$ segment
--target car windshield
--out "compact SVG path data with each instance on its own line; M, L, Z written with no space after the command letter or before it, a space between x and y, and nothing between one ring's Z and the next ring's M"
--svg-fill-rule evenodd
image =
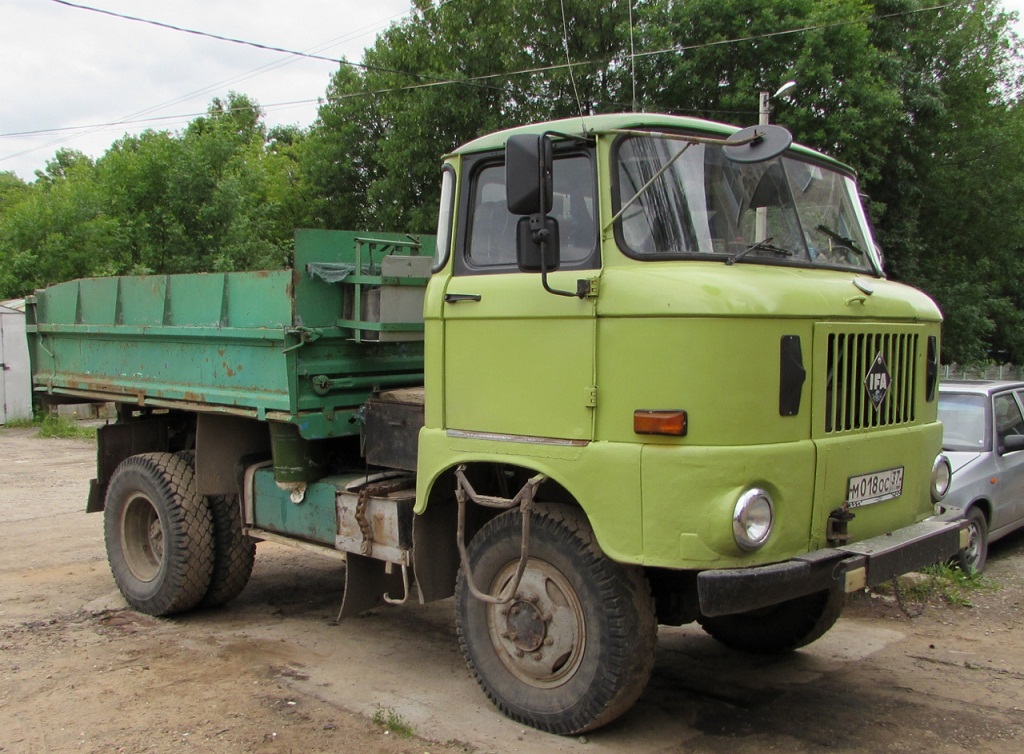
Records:
M949 451L980 451L987 450L988 440L991 434L987 424L985 406L988 398L981 395L946 393L940 393L938 409L939 418L943 425L943 449Z
M692 255L718 256L724 261L765 262L830 267L874 273L877 262L874 247L852 177L819 164L805 161L790 154L759 163L741 164L727 159L718 145L691 144L683 140L632 135L623 137L618 146L617 229L626 252L640 259L660 259Z

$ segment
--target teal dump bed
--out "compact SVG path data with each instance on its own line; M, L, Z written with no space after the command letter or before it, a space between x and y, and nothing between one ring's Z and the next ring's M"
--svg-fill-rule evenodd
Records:
M99 278L70 281L41 290L28 300L28 333L35 391L57 396L130 402L137 405L227 413L295 423L308 439L358 433L352 417L374 388L422 384L422 296L434 249L432 237L328 231L297 231L293 270Z

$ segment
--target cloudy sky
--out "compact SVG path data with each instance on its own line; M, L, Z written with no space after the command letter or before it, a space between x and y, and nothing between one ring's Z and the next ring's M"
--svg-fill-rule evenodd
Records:
M211 99L235 89L256 99L265 109L268 123L310 124L336 65L202 37L69 6L53 0L0 0L0 171L12 170L28 181L59 148L73 148L97 157L119 136L147 128L177 130L206 109ZM377 35L408 12L410 0L103 0L68 0L68 2L228 37L357 62ZM1024 10L1024 0L1003 0L1007 9Z
M177 130L206 108L213 97L235 90L255 98L265 108L268 122L309 124L315 116L317 98L322 96L336 65L197 36L64 5L50 0L0 0L0 171L12 171L29 181L58 148L67 147L98 156L126 131L136 132L147 128ZM410 0L123 0L67 0L72 3L253 42L358 62L377 35L409 11ZM154 119L129 125L122 122Z

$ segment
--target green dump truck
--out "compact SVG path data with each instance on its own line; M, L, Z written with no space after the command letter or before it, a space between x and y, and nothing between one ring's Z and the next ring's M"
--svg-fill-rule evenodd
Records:
M941 315L927 295L886 279L850 168L797 144L779 127L736 128L689 118L627 113L545 123L485 136L444 157L437 237L298 231L293 269L284 271L106 278L67 282L37 292L27 308L35 392L49 402L115 401L118 419L99 430L98 463L87 510L104 511L106 548L115 580L131 607L156 616L227 603L246 586L259 540L346 557L343 618L383 604L454 598L460 644L483 691L505 715L543 730L566 734L591 730L619 716L639 697L652 671L657 626L699 622L713 637L736 649L760 653L786 652L817 639L837 621L847 593L950 556L962 546L961 523L927 520L949 483L936 410Z

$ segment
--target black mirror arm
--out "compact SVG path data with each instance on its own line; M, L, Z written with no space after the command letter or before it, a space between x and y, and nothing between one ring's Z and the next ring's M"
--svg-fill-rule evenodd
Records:
M547 273L548 268L547 259L547 250L550 234L546 227L546 210L543 205L543 197L541 204L542 212L536 215L530 215L531 234L535 242L539 245L541 258L541 278L543 289L551 294L568 297L577 297L578 292L571 292L553 288L548 284Z

